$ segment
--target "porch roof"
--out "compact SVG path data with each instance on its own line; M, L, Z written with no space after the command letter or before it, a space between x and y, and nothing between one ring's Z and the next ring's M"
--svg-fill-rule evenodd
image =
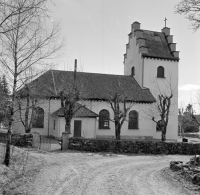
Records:
M79 118L79 117L82 118L94 118L99 117L97 116L99 115L94 112L90 110L84 106L82 106L79 104L78 104L75 109L77 109L77 110L74 115L74 117ZM64 108L62 107L56 111L53 114L52 112L52 116L63 117L64 117Z

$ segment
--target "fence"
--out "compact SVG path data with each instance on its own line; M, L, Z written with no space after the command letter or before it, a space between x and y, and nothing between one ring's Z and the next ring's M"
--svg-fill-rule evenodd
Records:
M33 136L33 140L32 145L34 148L37 148L41 150L45 150L46 151L51 150L51 138L48 138L38 134L34 134Z

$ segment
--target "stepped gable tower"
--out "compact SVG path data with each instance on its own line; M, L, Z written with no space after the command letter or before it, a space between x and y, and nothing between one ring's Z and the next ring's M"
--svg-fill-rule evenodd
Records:
M151 92L154 96L156 100L157 98L155 83L159 85L164 94L166 91L166 85L163 83L170 82L171 86L172 86L174 95L173 100L173 111L171 112L170 123L168 128L172 134L166 137L177 137L178 117L177 111L178 109L178 69L179 55L179 51L176 51L176 43L173 43L173 35L170 34L170 28L166 27L166 23L164 28L159 32L141 29L139 22L134 22L131 27L131 33L127 36L129 36L129 40L126 46L126 52L124 55L124 75L129 75L134 77L141 87L145 88L145 87L149 88Z

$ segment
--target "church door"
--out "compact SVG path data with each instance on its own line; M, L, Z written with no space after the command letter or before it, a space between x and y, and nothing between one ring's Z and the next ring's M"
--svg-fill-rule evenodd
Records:
M81 124L82 121L80 120L74 120L74 137L81 137L81 126L82 122Z

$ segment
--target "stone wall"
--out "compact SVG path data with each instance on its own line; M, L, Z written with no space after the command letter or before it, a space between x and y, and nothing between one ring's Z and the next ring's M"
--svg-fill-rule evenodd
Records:
M171 142L164 142L158 141L160 142L148 141L130 141L102 140L93 139L75 138L70 138L69 141L69 149L76 150L88 151L93 152L113 152L118 153L139 154L141 153L146 154L187 154L189 155L200 154L200 144Z
M12 134L11 137L11 145L22 147L28 147L29 145L32 141L32 136L33 138L32 134ZM7 141L7 133L1 133L0 131L0 142L2 143L6 143Z

